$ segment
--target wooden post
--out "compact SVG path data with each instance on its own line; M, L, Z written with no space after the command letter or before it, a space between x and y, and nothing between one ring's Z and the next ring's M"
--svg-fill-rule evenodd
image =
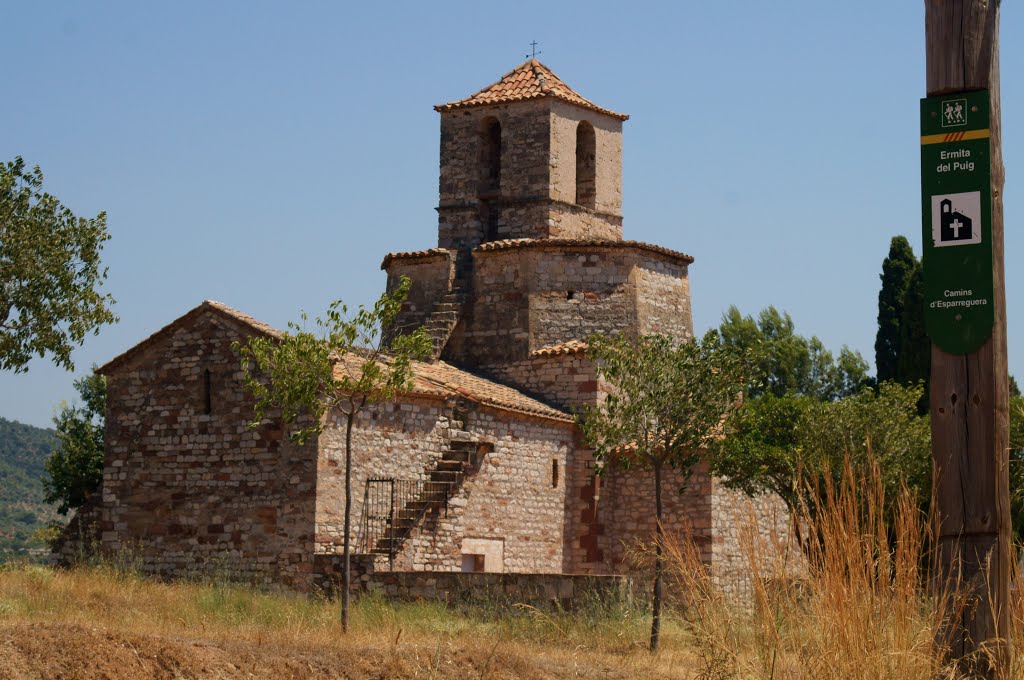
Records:
M1002 190L1004 182L1001 140L998 32L1000 0L926 0L927 96L982 89L990 90L991 220L995 320L992 336L976 353L954 356L932 345L930 402L937 524L937 573L940 585L958 584L971 595L964 608L951 607L947 612L951 619L938 638L972 677L1007 678L1011 656L1009 594L1012 553L1008 465L1008 430L1009 408L1004 263Z

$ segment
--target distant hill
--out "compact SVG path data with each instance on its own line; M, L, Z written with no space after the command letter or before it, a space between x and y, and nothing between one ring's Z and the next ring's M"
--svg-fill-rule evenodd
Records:
M44 543L32 539L33 532L52 521L65 519L56 513L55 506L45 503L41 478L44 474L44 462L58 444L54 430L36 427L0 418L0 562L22 556L39 555L46 547Z

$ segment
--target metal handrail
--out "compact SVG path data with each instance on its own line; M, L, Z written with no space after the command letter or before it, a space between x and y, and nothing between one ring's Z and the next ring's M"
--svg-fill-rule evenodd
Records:
M430 508L443 508L446 517L450 498L454 482L446 481L405 480L391 478L371 478L366 481L362 514L362 536L359 543L368 554L378 548L382 539L387 541L389 564L393 570L395 556L411 529L417 525Z

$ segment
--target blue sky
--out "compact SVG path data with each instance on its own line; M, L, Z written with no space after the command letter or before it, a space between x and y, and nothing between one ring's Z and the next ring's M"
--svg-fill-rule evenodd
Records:
M697 332L716 325L731 303L752 315L769 304L791 312L800 333L817 335L834 351L846 343L873 362L880 266L892 235L905 234L920 254L918 105L925 83L923 2L806 2L626 3L469 3L71 2L5 3L0 39L5 101L0 111L0 161L21 155L46 174L46 188L80 215L107 211L111 240L103 254L120 321L75 351L78 375L122 352L206 298L217 299L280 327L304 309L316 313L338 297L350 303L371 302L385 285L379 262L389 252L435 245L439 122L432 105L469 95L518 65L536 39L544 62L586 98L631 116L624 130L624 227L626 236L688 252ZM1024 38L1019 7L1007 2L1002 15L1002 49L1007 285L1011 373L1024 378L1024 304L1018 262L1024 249L1019 223L1024 192L1015 169L1024 157L1024 130L1012 124L1024 115ZM0 416L45 426L62 400L74 398L71 375L42 360L23 375L0 374Z

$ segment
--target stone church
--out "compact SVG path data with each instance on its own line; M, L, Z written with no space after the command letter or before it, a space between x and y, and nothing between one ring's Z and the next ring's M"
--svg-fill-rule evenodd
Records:
M602 107L581 96L538 60L530 59L475 95L435 107L440 115L440 168L437 248L385 255L382 264L390 291L404 275L412 280L411 294L392 333L425 326L434 340L433 358L414 365L414 386L396 400L362 412L355 425L353 464L353 549L360 570L574 574L616 574L630 571L629 546L653 534L653 479L642 471L597 470L574 422L574 411L601 398L603 389L582 340L593 332L662 333L686 341L693 333L688 273L693 257L664 247L622 239L622 127L628 116ZM256 334L274 337L280 332L219 302L206 301L100 368L108 382L106 457L101 497L93 509L105 550L135 550L145 570L172 577L225 568L237 578L306 591L336 575L343 541L344 426L340 415L329 413L323 435L301 447L290 442L279 423L249 428L254 402L244 389L232 343ZM677 480L665 481L668 530L692 532L716 580L727 589L741 588L744 569L735 522L743 500L699 468L682 495ZM785 515L781 512L769 531L785 531ZM772 503L762 499L756 505L764 513Z

